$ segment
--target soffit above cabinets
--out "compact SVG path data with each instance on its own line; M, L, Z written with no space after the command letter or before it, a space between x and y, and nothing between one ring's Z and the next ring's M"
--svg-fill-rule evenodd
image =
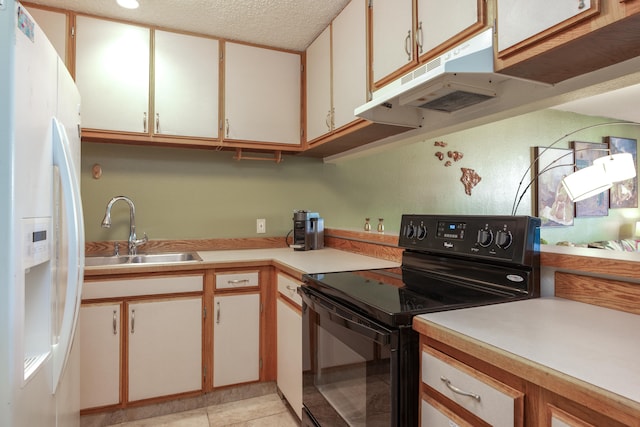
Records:
M118 6L115 0L27 0L31 3L105 17L137 22L142 24L189 32L295 51L304 51L308 46L330 23L349 2L349 0L246 0L239 1L219 0L139 0L140 8L133 10L125 9Z

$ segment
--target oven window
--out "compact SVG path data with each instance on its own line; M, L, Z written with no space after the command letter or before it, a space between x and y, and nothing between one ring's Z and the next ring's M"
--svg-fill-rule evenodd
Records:
M393 425L391 404L392 400L391 381L392 364L391 355L391 331L381 329L375 337L368 335L357 322L353 323L341 317L317 307L315 311L307 306L304 332L305 346L304 352L303 401L307 409L321 426L365 426L369 427Z

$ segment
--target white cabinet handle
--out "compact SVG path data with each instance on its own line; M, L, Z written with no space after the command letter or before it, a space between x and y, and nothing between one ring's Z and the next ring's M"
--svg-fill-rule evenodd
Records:
M145 111L143 114L143 127L145 134L147 131L147 114Z
M156 121L155 125L156 129L155 131L158 135L160 132L160 126L159 117L159 113L156 113Z
M579 0L579 1L578 9L582 9L585 7L585 3L584 0Z
M220 307L220 303L219 300L216 304L217 308L216 313L216 323L219 324L220 322L220 314L221 309Z
M249 283L249 280L247 279L236 279L234 280L229 280L226 282L230 285L235 285L245 283Z
M421 21L418 26L417 33L417 43L419 50L419 54L423 53L423 34L422 21Z
M113 312L113 334L116 335L117 335L117 312L115 309Z
M329 131L331 131L331 125L330 121L331 117L331 113L330 109L327 113L325 120L325 124L326 124L328 132Z
M296 292L297 291L297 287L295 286L288 285L287 284L286 289L292 292Z
M408 61L411 61L412 57L411 46L411 30L409 30L407 35L405 39L405 52L407 53L408 57Z
M480 395L470 392L464 391L453 385L452 385L450 380L443 376L441 376L441 381L444 382L447 387L453 392L460 395L470 397L478 401L478 403L481 399Z
M132 335L135 331L135 309L132 309L131 312L131 333Z
M229 119L225 119L226 127L226 138L229 138L230 128Z

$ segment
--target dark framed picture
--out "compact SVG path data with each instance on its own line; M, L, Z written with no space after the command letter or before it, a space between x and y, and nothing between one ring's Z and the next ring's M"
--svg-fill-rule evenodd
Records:
M618 183L614 183L610 190L610 208L638 208L638 178L636 174L636 177ZM608 144L612 154L623 153L632 153L634 164L637 165L637 140L635 139L608 136L604 138L604 142Z
M535 197L537 215L541 220L541 225L545 227L572 226L574 221L574 206L561 183L562 179L574 171L574 153L573 149L534 147L534 155L537 160L534 173L537 178Z
M574 151L575 164L577 169L581 169L592 165L594 159L607 155L608 143L602 143L584 142L578 141L573 141L570 143ZM603 191L603 192L587 199L575 203L575 217L607 216L609 207L609 191Z

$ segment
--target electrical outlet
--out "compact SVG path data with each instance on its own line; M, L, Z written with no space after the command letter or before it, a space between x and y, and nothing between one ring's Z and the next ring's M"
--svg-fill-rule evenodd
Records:
M266 233L266 219L257 219L256 222L256 232L260 234Z

